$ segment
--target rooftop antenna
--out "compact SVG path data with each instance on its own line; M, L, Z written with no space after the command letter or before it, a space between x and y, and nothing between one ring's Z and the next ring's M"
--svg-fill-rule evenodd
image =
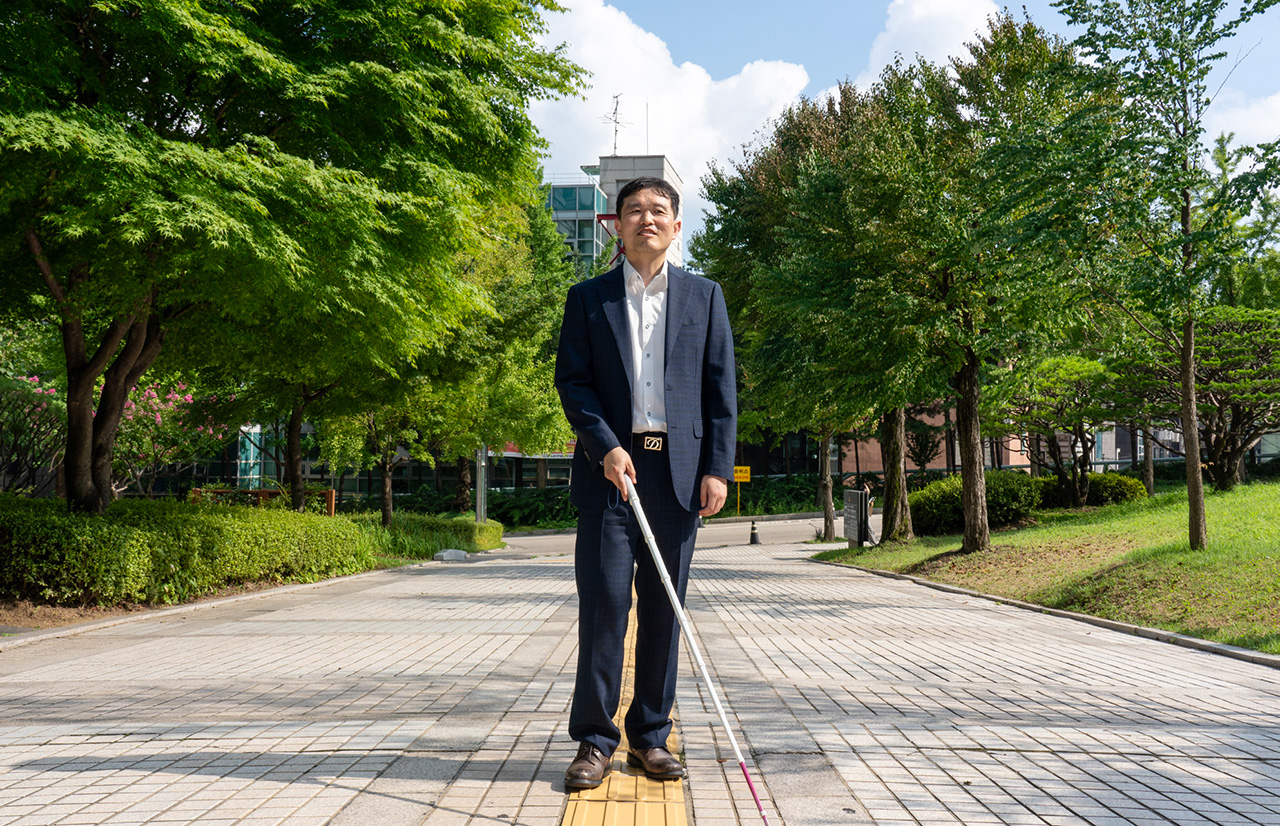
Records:
M617 156L617 143L619 127L631 124L621 119L619 113L619 100L622 93L618 93L613 96L614 105L611 114L607 115L602 118L604 122L613 124L613 148L612 155Z

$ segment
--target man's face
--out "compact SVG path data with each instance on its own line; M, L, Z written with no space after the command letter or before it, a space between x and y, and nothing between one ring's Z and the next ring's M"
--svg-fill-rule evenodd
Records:
M673 213L670 200L655 189L643 189L627 197L615 225L615 230L621 238L625 251L630 254L665 254L681 227L681 223Z

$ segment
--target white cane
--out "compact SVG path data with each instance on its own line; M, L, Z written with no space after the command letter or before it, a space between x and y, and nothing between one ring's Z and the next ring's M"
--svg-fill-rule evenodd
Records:
M631 478L623 474L628 500L634 511L662 582L678 620L681 629L697 664L739 765L765 826L769 823L763 806L753 784L738 744L709 672L694 637L692 624L683 609L653 535Z

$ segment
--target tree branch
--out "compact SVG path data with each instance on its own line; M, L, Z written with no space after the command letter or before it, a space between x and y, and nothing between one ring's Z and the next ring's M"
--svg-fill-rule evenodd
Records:
M28 227L25 231L26 239L47 286L61 309L66 300L65 293L62 286L58 281L52 270L51 265L33 228Z

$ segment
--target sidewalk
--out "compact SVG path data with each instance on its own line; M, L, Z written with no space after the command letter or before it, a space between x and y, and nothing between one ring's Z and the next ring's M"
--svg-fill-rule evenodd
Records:
M533 559L510 556L473 564L429 564L138 618L72 635L0 640L0 824L294 824L556 826L565 807L561 776L575 750L564 731L573 676L575 607L571 556L544 542ZM801 543L702 548L695 559L689 606L705 652L718 676L773 825L785 826L853 824L1178 824L1280 824L1280 671L918 585L805 561L816 548ZM688 767L688 820L700 826L760 823L736 766L709 703L686 657L677 703Z

